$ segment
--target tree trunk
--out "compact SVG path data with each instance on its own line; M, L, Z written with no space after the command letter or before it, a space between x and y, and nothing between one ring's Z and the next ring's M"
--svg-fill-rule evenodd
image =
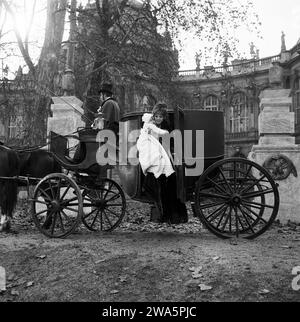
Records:
M27 144L32 145L45 144L45 138L48 113L47 107L49 106L51 97L57 95L54 91L54 79L58 72L58 64L60 57L61 44L63 38L66 10L68 0L47 0L47 15L45 35L44 41L37 68L36 79L36 95L33 107L27 112L27 123L28 129L26 135L26 139Z

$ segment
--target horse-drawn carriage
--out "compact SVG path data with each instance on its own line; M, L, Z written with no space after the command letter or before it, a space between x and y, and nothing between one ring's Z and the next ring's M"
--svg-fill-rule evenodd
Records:
M178 130L181 135L181 141L173 151L177 183L177 197L183 202L190 202L193 213L214 234L223 238L237 237L254 238L265 232L275 219L279 208L279 196L277 186L268 171L257 164L242 158L224 158L224 120L222 111L184 110L177 109L168 113L172 130ZM126 197L143 202L153 203L142 189L144 178L140 165L135 162L130 162L131 153L127 153L127 162L115 166L121 183L98 174L105 173L96 156L99 148L98 131L90 129L80 129L77 136L70 139L78 139L86 155L79 163L75 163L66 156L67 141L71 136L61 136L52 132L50 151L63 169L63 173L51 173L38 182L31 199L33 220L38 229L44 234L50 237L65 237L72 233L81 221L91 231L110 231L118 227L126 213ZM119 134L127 144L127 151L133 151L137 140L130 140L131 131L142 129L142 112L124 114L120 124L123 132ZM191 148L187 154L187 146ZM176 144L173 139L171 146Z

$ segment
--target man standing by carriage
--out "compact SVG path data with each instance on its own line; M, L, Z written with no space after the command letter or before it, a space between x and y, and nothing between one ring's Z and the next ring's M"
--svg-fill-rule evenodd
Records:
M115 134L116 138L116 142L118 142L119 131L120 111L119 105L113 96L113 85L110 83L103 83L100 88L99 92L101 104L97 111L95 114L96 117L93 124L91 128L100 130L102 129L111 130ZM84 157L84 149L79 145L74 155L73 162L77 163L81 162Z
M100 88L99 92L100 96L100 99L102 102L97 112L102 114L102 118L104 119L104 129L108 129L113 131L117 137L119 131L120 111L120 110L119 106L117 102L113 97L113 88L112 84L108 83L104 83Z

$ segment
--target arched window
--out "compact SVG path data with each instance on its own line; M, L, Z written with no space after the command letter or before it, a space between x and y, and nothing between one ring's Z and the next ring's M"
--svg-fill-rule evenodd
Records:
M254 126L254 120L253 107L251 103L250 105L247 96L243 93L236 93L232 98L231 102L230 111L230 132L233 133L247 132L248 131Z
M205 110L214 111L218 111L219 109L219 102L217 96L213 95L210 95L205 98L204 103L203 109Z

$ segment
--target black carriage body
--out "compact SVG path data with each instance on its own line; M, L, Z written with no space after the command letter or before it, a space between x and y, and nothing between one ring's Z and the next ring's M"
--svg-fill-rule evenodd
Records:
M195 189L195 184L202 172L215 162L224 158L224 120L223 113L218 111L188 110L175 109L175 111L168 111L171 130L180 130L182 137L181 151L183 159L181 165L177 164L175 167L177 178L177 195L183 202L191 200ZM123 188L129 196L133 199L141 201L150 201L143 195L142 186L144 176L139 164L131 164L129 157L128 164L119 166L119 173ZM131 142L128 139L129 133L135 130L140 130L143 124L142 119L144 112L133 112L124 115L121 121L124 133L119 134L127 138L128 144L128 151L135 148L136 142ZM200 137L204 134L204 156L201 155L196 161L195 157L197 148L201 150L196 144L202 144L203 141L196 142L196 134L198 130ZM201 173L194 174L190 171L196 166L191 166L191 161L200 163L204 161L204 166ZM185 148L188 144L192 149L192 155L185 155ZM191 132L190 136L186 131ZM188 141L192 137L192 142Z
M63 136L58 134L54 132L50 132L50 150L55 158L60 164L64 169L73 171L78 172L82 172L92 176L98 175L100 171L100 166L98 163L96 158L99 147L99 141L97 140L98 130L87 128L82 129L78 130L78 136L72 135ZM80 162L73 162L71 158L68 157L67 153L68 139L73 139L78 140L78 144L80 144L81 154L84 156Z

